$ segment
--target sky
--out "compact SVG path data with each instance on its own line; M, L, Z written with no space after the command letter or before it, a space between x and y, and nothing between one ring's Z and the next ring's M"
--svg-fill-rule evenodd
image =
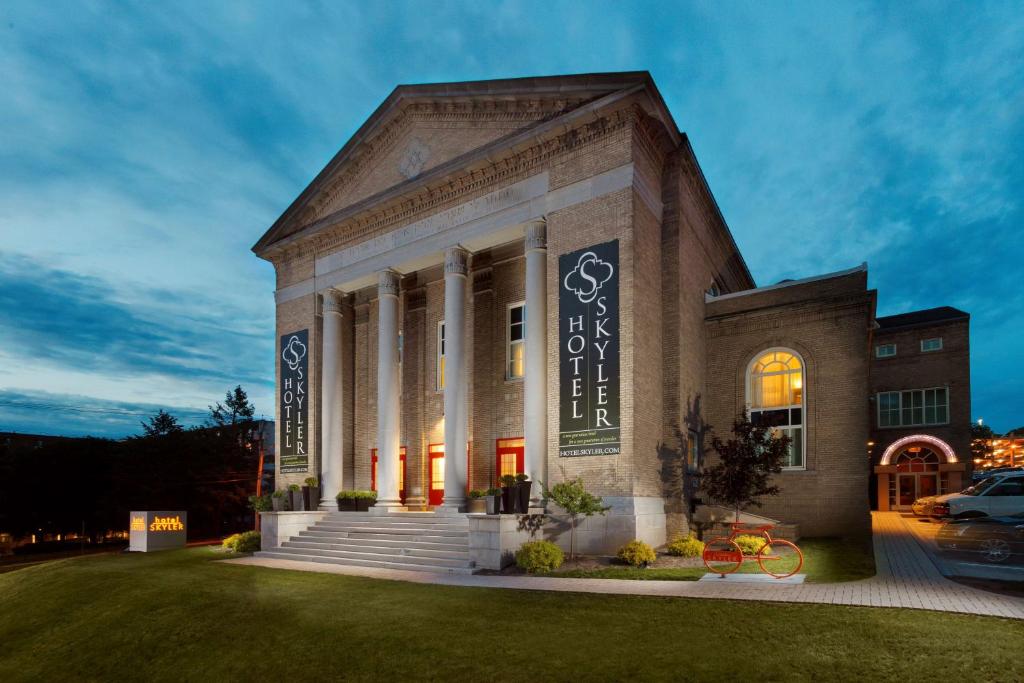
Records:
M273 417L274 269L249 249L397 84L628 70L650 70L680 128L688 133L706 178L759 285L848 268L867 260L880 316L948 304L972 313L972 413L999 432L1024 425L1024 287L1024 15L1018 2L888 3L354 2L6 2L0 4L0 431L117 437L140 432L139 421L163 408L193 424L236 383L248 390L259 414Z

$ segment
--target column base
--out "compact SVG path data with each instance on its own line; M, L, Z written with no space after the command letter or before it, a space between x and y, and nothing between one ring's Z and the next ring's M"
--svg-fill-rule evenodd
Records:
M318 510L323 511L337 511L338 507L337 500L333 498L324 497L320 501L318 505Z

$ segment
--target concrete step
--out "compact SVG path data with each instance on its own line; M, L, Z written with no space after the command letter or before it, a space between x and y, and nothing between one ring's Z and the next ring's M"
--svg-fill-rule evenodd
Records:
M294 548L303 548L313 550L320 550L353 552L382 555L391 555L403 557L411 557L434 558L446 560L469 560L468 547L460 550L451 550L424 548L411 548L402 546L384 545L365 545L342 542L300 540L292 539L283 543L281 547ZM384 543L383 540L376 543Z
M408 548L414 548L428 550L447 550L459 552L468 551L468 538L462 539L451 537L433 537L434 540L413 540L417 537L402 537L398 538L388 535L379 534L380 538L366 538L361 535L351 536L317 532L303 531L297 536L293 536L290 540L295 541L325 543L342 543L353 545Z
M359 518L325 517L317 522L317 524L365 525L407 527L437 527L469 529L468 519L416 519L408 518L394 519L390 517L371 517Z
M402 527L376 526L331 525L318 523L307 529L310 531L336 533L363 534L389 534L399 536L421 536L468 537L468 530L439 527Z
M470 567L453 567L424 564L412 565L401 562L382 561L346 558L340 558L312 555L304 555L299 552L290 552L282 550L262 551L257 552L254 556L263 558L313 562L350 566L357 566L419 571L425 571L449 574L472 574L475 570Z
M326 550L310 548L294 548L286 545L268 552L282 553L305 556L333 558L343 560L384 563L394 565L405 565L397 568L416 569L422 566L471 569L471 564L467 557L454 559L366 552L356 552L349 550Z
M357 539L370 541L375 540L391 540L403 543L422 543L455 544L468 547L468 533L459 536L449 535L439 535L428 532L419 535L415 534L394 534L385 532L379 533L326 531L311 529L300 532L300 536L339 539Z

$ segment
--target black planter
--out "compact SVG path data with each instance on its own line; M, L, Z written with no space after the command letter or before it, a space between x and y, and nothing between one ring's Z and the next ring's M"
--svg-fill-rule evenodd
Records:
M518 482L516 486L517 506L518 512L522 514L528 514L529 508L530 495L532 487L532 483L528 481L523 482Z
M317 509L319 504L320 492L319 487L302 486L302 491L305 508L308 511L313 511Z
M365 498L361 498L356 500L356 510L363 512L368 511L370 507L373 507L377 501L371 499Z
M337 499L338 509L340 511L347 511L349 512L357 510L357 499L345 498L343 499Z
M501 499L500 495L492 495L488 496L485 496L487 514L492 515L500 514Z
M290 507L292 511L303 511L303 496L301 490L297 491L288 490Z
M514 486L512 487L501 487L501 505L503 514L514 514L516 510L516 490Z

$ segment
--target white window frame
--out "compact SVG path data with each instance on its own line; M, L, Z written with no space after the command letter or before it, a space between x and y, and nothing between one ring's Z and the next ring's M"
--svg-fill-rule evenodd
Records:
M884 391L876 393L876 424L879 429L896 429L910 427L926 427L941 426L950 424L950 393L948 385L918 389ZM928 422L926 418L927 410L926 393L932 391L944 390L945 394L945 421ZM903 401L904 395L909 393L919 393L921 397L921 404L922 422L916 422L912 420L908 422L903 421L904 406ZM895 424L883 425L881 420L882 410L882 395L896 394L897 398L896 414L899 421ZM908 407L913 411L913 405Z
M922 353L941 351L943 348L943 337L933 337L933 338L920 339L920 349ZM929 342L937 342L939 343L933 348L926 348L926 344Z
M511 369L512 349L513 345L525 345L526 335L526 322L525 301L519 301L507 305L506 310L506 319L505 332L506 350L505 377L506 381L523 381L525 374L525 347L524 350L524 374L521 376L511 376ZM522 307L523 311L522 323L523 333L521 340L513 342L511 338L512 327L511 314L512 310L518 307Z
M801 410L800 437L801 459L801 465L797 466L783 465L783 471L800 471L807 470L808 455L806 446L807 438L808 400L807 365L801 354L795 350L787 347L773 347L759 350L748 362L745 374L745 387L746 413L749 420L754 410L760 411L769 409L761 408L753 409L752 404L751 384L753 365L764 355L774 352L782 352L790 354L797 358L800 363L801 381L801 404L797 406L793 405L786 407L772 408L771 410L791 409L798 406Z
M443 391L444 387L443 380L443 373L444 367L443 360L445 356L445 320L440 320L437 324L436 336L435 373L435 390L439 392Z
M878 344L875 348L875 357L881 359L895 357L897 354L897 344L893 343L887 343L885 344ZM883 348L887 351L891 348L891 353L887 352L883 353Z

